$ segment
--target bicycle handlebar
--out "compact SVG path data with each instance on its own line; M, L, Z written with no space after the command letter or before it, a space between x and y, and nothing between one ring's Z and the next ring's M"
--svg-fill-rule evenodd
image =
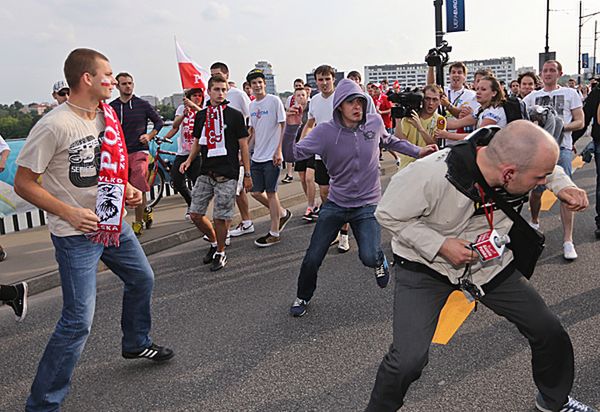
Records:
M165 143L165 142L170 144L174 142L172 140L168 138L160 137L157 136L155 139L156 143L160 145L160 144Z

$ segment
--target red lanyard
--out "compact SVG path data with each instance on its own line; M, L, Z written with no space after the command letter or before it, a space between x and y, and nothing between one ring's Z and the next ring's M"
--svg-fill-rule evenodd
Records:
M494 229L493 224L493 205L491 205L490 204L489 211L487 206L486 208L485 196L484 192L481 186L477 185L482 202L482 206L484 210L485 215L491 230L493 230Z

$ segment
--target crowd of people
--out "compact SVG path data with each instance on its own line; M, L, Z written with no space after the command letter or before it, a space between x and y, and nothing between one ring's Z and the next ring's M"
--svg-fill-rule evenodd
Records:
M206 88L188 89L166 139L180 133L171 179L187 205L186 216L210 243L203 261L214 272L227 266L226 249L232 238L255 233L249 209L247 192L269 211L270 230L253 241L258 248L272 247L283 240L282 232L294 215L280 203L277 185L290 183L296 170L308 203L302 220L316 223L299 271L297 288L288 312L295 318L305 315L316 291L318 271L330 247L335 244L341 254L350 251L350 230L356 240L360 261L371 270L380 289L389 284L393 259L395 276L393 341L379 368L367 411L395 411L401 407L408 388L425 367L437 319L448 295L456 289L514 323L531 344L533 377L539 391L534 401L539 411L595 411L569 396L574 376L573 350L568 334L528 281L531 266L521 264L529 250L504 248L497 259L484 261L471 244L481 233L507 235L515 228L528 235L540 237L539 206L541 193L549 188L561 202L564 259L577 259L573 239L573 215L588 206L587 195L572 182L573 135L593 120L592 139L600 146L599 87L588 91L557 85L563 69L557 60L546 61L539 79L534 73L523 73L506 89L488 68L476 71L473 85L467 85L467 68L459 61L448 66L450 84L444 88L436 85L433 67L421 92L422 104L399 117L394 114L401 104L392 95L401 93L401 84L363 83L359 72L353 71L336 85L334 68L325 64L314 69L317 93L300 79L294 80L294 92L286 102L266 93L266 76L259 68L249 71L241 90L229 80L229 67L220 61L211 65ZM38 367L25 408L29 411L58 410L67 393L71 376L90 332L95 307L95 276L100 259L125 283L122 312L122 357L167 362L175 351L152 341L150 311L154 274L137 238L154 223L152 211L146 205L149 142L157 136L164 123L155 109L134 94L133 76L125 71L114 76L108 57L90 49L75 49L68 55L64 67L66 82L56 82L52 93L60 104L34 126L18 158L15 192L49 214L49 228L56 253L63 293L63 310ZM27 313L27 283L0 286L0 299L11 306L20 321ZM530 120L528 113L549 109L561 122L561 133L554 135ZM399 169L382 198L380 163L384 151L395 157ZM384 254L381 244L381 226L391 232L393 257ZM512 216L530 199L531 221L523 225ZM131 227L124 219L125 206L136 209ZM242 221L232 227L236 204ZM116 86L120 97L106 104ZM194 184L191 192L185 184L185 176ZM212 200L212 222L206 215ZM0 168L4 147L0 138ZM285 176L280 180L285 161Z

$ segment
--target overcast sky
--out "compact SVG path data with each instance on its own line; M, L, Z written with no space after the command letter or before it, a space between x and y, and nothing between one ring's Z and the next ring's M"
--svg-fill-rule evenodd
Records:
M163 97L181 90L175 55L174 35L189 56L207 69L213 61L224 61L229 65L232 79L239 84L258 60L272 62L278 91L290 90L294 78L302 76L320 64L327 63L343 71L356 69L363 73L364 65L422 62L427 50L434 46L434 9L432 0L283 0L260 2L236 0L182 0L175 2L148 0L96 1L72 0L15 0L5 2L0 10L0 38L2 42L0 65L1 82L0 103L49 101L52 84L63 77L61 68L68 53L76 47L94 48L108 56L115 72L128 71L134 75L137 94ZM538 53L543 51L545 42L545 0L466 0L466 32L446 34L446 38L453 47L452 60L515 56L517 66L537 66ZM550 0L550 50L556 51L566 73L577 73L578 0ZM582 52L593 54L594 17L583 26ZM584 15L600 11L598 0L584 0Z

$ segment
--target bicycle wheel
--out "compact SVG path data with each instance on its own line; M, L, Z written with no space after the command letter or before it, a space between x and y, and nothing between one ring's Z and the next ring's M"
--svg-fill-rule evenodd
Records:
M152 163L149 168L149 177L148 181L150 185L150 191L147 206L151 208L157 205L164 193L165 183L165 178L164 171L159 167L155 169Z

